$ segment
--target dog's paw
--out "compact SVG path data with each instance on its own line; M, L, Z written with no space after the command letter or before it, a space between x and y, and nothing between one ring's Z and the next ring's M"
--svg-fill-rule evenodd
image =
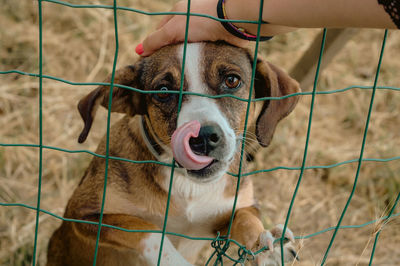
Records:
M266 230L260 234L256 243L252 250L257 251L265 247L268 248L260 253L256 255L252 265L263 266L281 266L281 246L279 240L274 244L275 239L281 238L283 230L283 225L278 224L276 227L269 231ZM297 253L296 249L294 245L294 235L290 229L286 228L285 234L285 238L283 247L284 253L284 262L287 263L291 262L295 259L299 260L298 259Z

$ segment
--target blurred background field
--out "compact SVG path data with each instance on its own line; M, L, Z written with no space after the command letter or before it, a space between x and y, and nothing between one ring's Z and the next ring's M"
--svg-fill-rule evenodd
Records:
M43 1L43 74L75 82L102 82L111 71L115 48L113 17L113 11L106 9L76 9ZM325 166L358 158L372 90L355 89L344 92L317 96L315 104L306 166ZM336 225L353 185L357 163L349 163L338 167L306 170L295 202L289 224L296 236L305 236ZM59 81L43 79L43 145L73 150L87 149L93 151L106 129L106 111L100 110L89 138L83 145L76 142L82 125L76 106L79 99L94 88L90 86L73 86ZM38 3L32 0L0 0L0 71L15 70L31 73L38 73L39 44ZM38 144L39 135L38 78L16 74L2 74L0 78L0 144ZM343 221L342 225L359 225L387 215L400 191L400 160L387 162L363 162L355 194ZM340 89L355 85L373 86L384 30L362 30L354 36L321 74L317 88L318 92ZM358 229L344 229L339 231L327 261L327 265L368 265L376 230L382 228L374 259L374 265L400 265L400 217L396 217L383 227L380 222ZM0 147L0 203L21 203L36 207L39 164L39 149L32 147ZM41 203L43 209L61 216L68 199L92 156L85 153L68 153L44 148ZM294 112L280 124L270 147L260 150L250 170L270 169L277 166L300 167L303 156L310 108L311 96L303 96ZM393 90L377 90L364 154L365 158L385 159L400 156L400 92ZM0 265L30 265L32 258L36 212L22 207L0 207ZM278 170L254 175L256 194L264 214L265 225L284 223L289 205L300 171L294 170ZM138 60L133 48L153 29L161 17L144 15L127 11L118 11L119 45L118 68ZM260 53L271 62L289 71L321 30L300 30L283 36L278 36L260 46ZM390 30L385 50L378 86L400 87L400 32ZM331 231L301 241L300 260L295 265L319 265L332 235ZM42 212L40 219L38 241L38 265L45 265L48 238L61 221ZM119 0L118 5L152 12L169 11L174 1L158 0ZM68 3L112 5L112 0L69 0ZM111 121L115 121L120 117L114 114ZM393 213L400 213L399 205Z

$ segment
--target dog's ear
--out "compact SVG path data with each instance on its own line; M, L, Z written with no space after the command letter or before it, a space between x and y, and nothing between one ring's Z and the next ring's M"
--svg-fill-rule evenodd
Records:
M78 143L83 143L86 139L90 131L98 106L100 105L108 109L109 101L110 86L106 86L102 85L95 89L79 101L78 105L78 109L84 122L84 127L78 139ZM143 94L126 89L113 86L112 101L111 112L125 113L133 116L137 114L144 114L146 109ZM138 88L139 82L138 83L140 63L138 63L133 66L128 66L115 72L114 80L114 84L118 84ZM105 82L110 84L111 78L110 77Z
M257 63L254 85L256 98L271 97L280 97L291 94L300 92L301 90L298 82L291 78L289 75L279 68L261 59ZM287 116L294 108L298 102L299 96L291 96L286 98L277 100L266 100L263 104L261 111L256 122L256 134L259 144L264 147L268 146L272 139L276 126L280 120Z

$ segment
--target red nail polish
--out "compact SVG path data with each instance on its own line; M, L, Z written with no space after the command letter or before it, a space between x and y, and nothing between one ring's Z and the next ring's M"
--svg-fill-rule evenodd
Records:
M144 50L143 48L143 44L141 43L137 45L135 49L135 52L139 55L143 54Z

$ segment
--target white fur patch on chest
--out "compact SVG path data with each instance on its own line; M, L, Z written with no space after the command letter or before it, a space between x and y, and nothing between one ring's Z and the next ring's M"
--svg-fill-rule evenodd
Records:
M179 169L175 169L173 180L172 191L171 191L174 202L184 211L183 216L191 223L203 223L211 217L215 217L222 213L230 211L233 207L234 197L227 198L224 194L226 183L226 181L223 177L213 182L207 183L199 183L192 180L183 173L179 173ZM165 177L165 182L161 186L168 192L170 169L166 169L164 173Z
M212 217L216 217L220 214L225 213L232 210L234 199L234 197L227 198L224 194L226 182L225 179L221 178L213 182L207 183L199 183L194 181L182 173L181 174L179 169L175 169L172 186L172 192L171 190L172 199L177 206L183 211L182 216L177 219L184 224L190 223L201 224L205 223L207 224L213 221ZM167 192L169 187L170 174L170 169L166 169L164 173L165 176L164 183L160 184Z
M226 180L222 178L210 183L199 183L195 182L183 174L181 174L177 171L174 175L172 194L174 198L185 210L186 217L190 220L199 221L210 216L214 216L232 209L233 205L234 197L227 198L224 194L226 184Z

